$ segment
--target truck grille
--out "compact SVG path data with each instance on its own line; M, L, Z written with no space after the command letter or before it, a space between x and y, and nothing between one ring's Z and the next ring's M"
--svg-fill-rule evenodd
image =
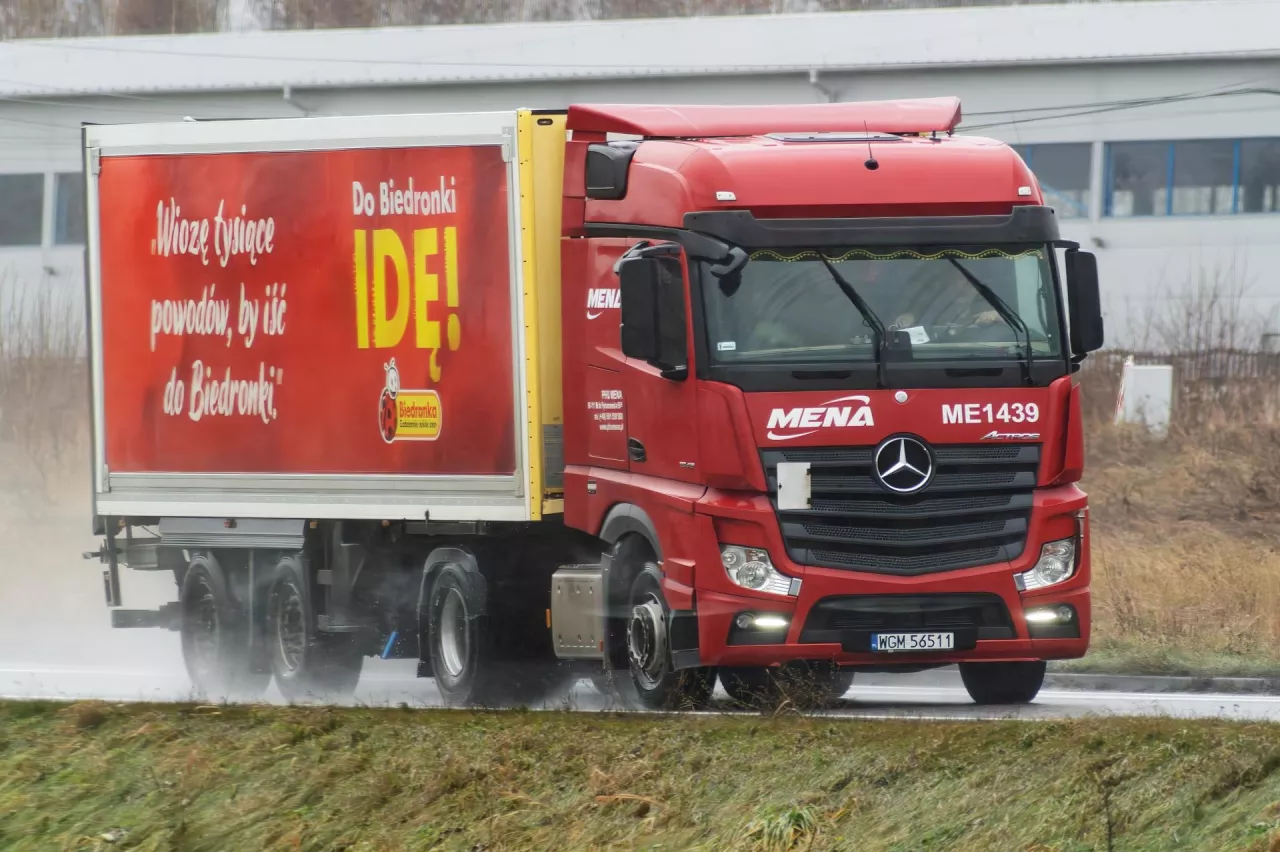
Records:
M896 495L881 488L872 476L873 447L795 448L762 451L762 459L776 511L777 463L806 462L810 463L811 509L777 513L790 558L801 564L841 569L901 575L915 575L952 570L1014 559L1023 553L1040 459L1040 446L1035 444L1007 445L950 445L934 447L936 471L928 487L913 495Z

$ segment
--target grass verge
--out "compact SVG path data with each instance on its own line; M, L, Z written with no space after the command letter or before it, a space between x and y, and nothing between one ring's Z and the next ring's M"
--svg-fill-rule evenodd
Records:
M1154 640L1128 641L1105 638L1091 643L1088 655L1082 659L1058 661L1051 664L1051 671L1073 673L1211 678L1219 677L1258 678L1280 681L1280 660L1269 654L1247 654L1202 650L1160 643Z
M679 849L684 850L1019 850L1029 852L1083 852L1087 850L1280 850L1280 725L1158 719L969 723L827 720L816 718L588 716L556 713L474 713L394 710L12 703L0 705L0 847L10 851L79 848L194 850L260 849L379 850Z

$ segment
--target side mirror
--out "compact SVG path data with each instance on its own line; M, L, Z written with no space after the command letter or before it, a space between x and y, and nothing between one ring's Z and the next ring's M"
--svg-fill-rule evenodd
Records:
M633 257L623 261L619 268L621 312L621 345L624 356L645 361L660 369L665 378L681 380L687 377L688 370L686 320L682 268L677 257Z
M1065 253L1068 310L1070 315L1070 346L1076 356L1099 350L1104 344L1104 326L1101 310L1100 293L1096 258L1093 254L1072 249Z

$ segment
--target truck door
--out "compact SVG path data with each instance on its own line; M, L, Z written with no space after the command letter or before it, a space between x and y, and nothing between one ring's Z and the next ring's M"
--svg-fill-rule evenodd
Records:
M634 473L689 482L698 482L698 433L694 352L686 256L677 244L659 244L641 248L633 247L618 265L619 288L621 292L621 345L625 362L619 376L626 405L626 431L629 470Z

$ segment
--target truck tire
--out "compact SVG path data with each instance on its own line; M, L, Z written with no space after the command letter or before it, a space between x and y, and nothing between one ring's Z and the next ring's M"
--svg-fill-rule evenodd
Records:
M768 706L774 696L773 683L767 667L722 667L719 672L720 683L735 704L745 708L759 709Z
M966 689L975 703L982 705L1005 704L1027 704L1035 698L1042 686L1047 664L1043 661L1029 662L960 663L959 667L962 680Z
M489 663L484 630L486 619L482 616L484 596L483 578L451 562L440 567L433 578L427 606L427 651L436 685L447 706L461 706L484 702L486 681L491 674L485 667Z
M647 561L632 585L630 596L630 613L627 628L627 643L631 675L640 704L652 709L703 709L708 705L716 682L716 669L709 667L674 670L667 637L669 608L662 593L657 565Z
M352 634L323 634L316 629L316 620L302 564L297 556L286 556L277 564L268 599L266 632L271 670L281 694L289 701L341 701L349 699L356 689L365 657Z
M807 662L799 661L776 667L737 667L720 669L720 682L728 694L737 704L753 709L772 708L789 701L801 709L819 709L828 707L843 698L853 684L854 672L840 668L828 662Z
M214 555L196 554L185 569L180 594L181 619L180 636L185 667L197 692L209 700L254 700L260 698L270 682L270 673L252 651L250 644L250 622L247 608L234 598L225 573Z
M810 661L799 664L799 671L797 676L796 689L801 701L806 701L816 708L829 707L844 698L853 685L854 679L854 671L842 668L830 661L820 661Z

